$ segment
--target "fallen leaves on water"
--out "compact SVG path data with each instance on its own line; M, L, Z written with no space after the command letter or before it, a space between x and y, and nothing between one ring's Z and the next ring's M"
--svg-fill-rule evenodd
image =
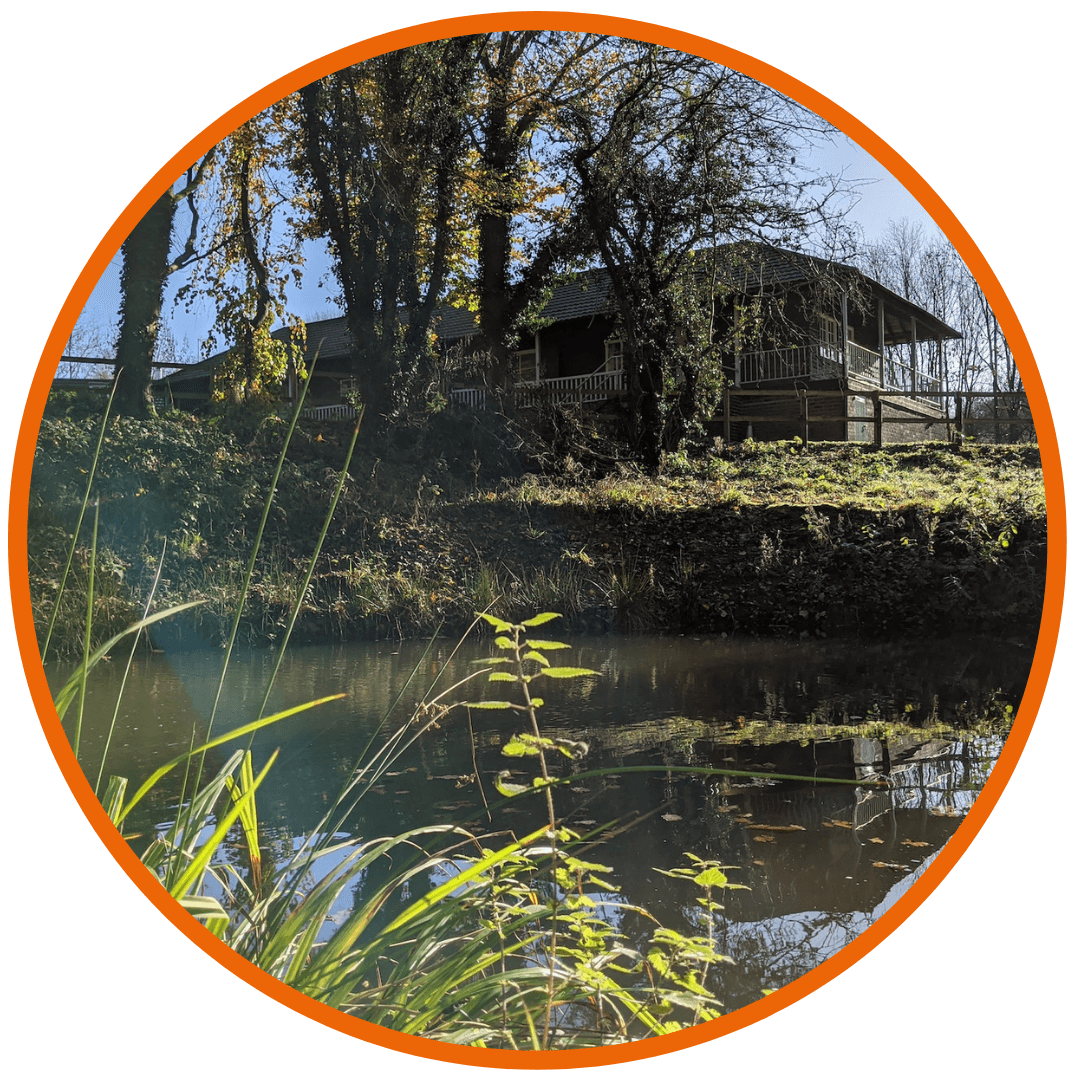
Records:
M881 838L875 837L871 837L873 838L869 838L869 842L876 844L884 844L885 841Z
M920 848L931 846L930 842L906 839L902 841L902 845L911 847Z
M872 866L876 868L880 868L903 871L907 869L904 865L895 863L879 861L873 861Z
M678 814L670 813L666 813L661 816L662 820L669 822L673 822L682 820L682 816Z
M758 824L750 824L746 827L753 830L764 830L774 832L787 832L806 831L805 827L797 824L780 825Z
M757 835L753 837L753 841L760 843L776 843L776 838L774 835L766 833L767 834Z

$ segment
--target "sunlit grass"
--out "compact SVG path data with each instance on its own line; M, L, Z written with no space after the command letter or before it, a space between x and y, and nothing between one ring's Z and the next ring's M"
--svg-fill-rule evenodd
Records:
M747 443L695 457L671 453L654 476L625 460L589 472L571 462L543 473L511 468L504 477L473 470L474 452L439 443L443 457L382 460L383 447L361 445L341 497L336 526L307 586L303 582L309 538L317 533L334 474L327 461L341 434L321 440L300 429L301 453L283 463L278 501L267 524L267 543L248 576L242 555L255 531L274 455L264 444L278 428L267 428L257 443L243 444L223 426L187 418L146 423L116 422L105 435L104 490L94 625L101 638L137 617L166 536L170 540L159 593L162 602L204 601L177 631L189 645L225 643L247 579L242 640L253 645L276 642L298 600L297 625L308 639L421 637L462 632L475 612L495 604L507 617L547 608L563 611L574 630L733 630L732 620L710 618L722 594L755 570L744 562L763 534L784 533L787 556L794 558L801 544L798 521L809 508L830 508L850 518L851 528L838 541L862 546L859 515L873 515L873 527L903 532L923 513L949 519L954 558L994 556L994 539L1016 523L1037 555L1047 510L1036 447L926 444L875 448L847 444ZM31 589L39 629L46 635L75 515L62 508L80 498L98 426L57 419L43 425L40 471L35 474L31 506ZM66 607L51 645L54 655L74 656L82 645L68 632L82 617ZM994 568L966 564L935 568L936 577L974 578ZM70 573L81 582L89 559L84 535L74 550ZM744 608L737 622L760 634L772 625ZM681 552L692 550L697 573L688 582L679 567ZM847 581L839 557L819 572ZM721 544L704 551L696 542L707 533ZM888 569L874 548L876 572ZM634 577L653 573L645 586Z
M734 504L752 505L829 503L852 509L902 508L925 505L940 506L975 499L989 507L1021 502L1031 512L1046 512L1042 468L1032 447L970 446L956 449L935 444L865 449L844 444L811 444L773 443L740 447L695 459L678 458L678 465L651 477L631 468L586 484L575 479L530 477L497 491L480 493L478 499L522 503L529 506L575 507L587 510L628 508L639 511L665 512Z

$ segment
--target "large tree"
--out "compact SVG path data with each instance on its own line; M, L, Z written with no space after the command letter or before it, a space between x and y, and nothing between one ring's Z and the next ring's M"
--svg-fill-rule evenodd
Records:
M475 273L465 290L478 312L478 345L488 356L488 383L493 389L508 389L514 376L510 363L510 351L530 311L539 305L559 269L582 254L581 222L573 213L561 152L565 134L561 121L566 108L590 109L622 77L642 48L639 44L602 35L547 31L506 31L481 38L478 56L480 77L469 108L473 194L472 210L476 241Z
M463 165L468 148L465 111L476 75L476 39L463 37L422 45L377 57L333 74L300 90L301 153L294 164L306 198L308 234L328 239L353 347L353 368L359 393L373 426L401 412L417 382L429 371L433 357L433 317L454 261L461 257Z
M737 72L679 52L650 45L618 92L605 102L567 108L565 121L570 137L565 159L576 181L575 206L587 224L596 252L611 276L621 325L629 384L631 432L646 462L656 465L664 449L674 447L711 404L720 386L718 345L711 313L723 279L718 261L723 243L747 238L791 247L802 242L813 226L827 220L829 197L836 188L796 168L802 148L828 132L827 124L769 88Z
M215 392L229 401L245 401L277 393L291 366L302 369L300 347L270 336L276 322L291 320L298 340L304 333L299 319L290 319L287 300L289 286L300 282L304 254L298 233L281 219L289 216L296 193L287 164L297 149L297 101L292 95L244 123L216 147L215 163L204 178L201 191L205 227L200 241L201 255L188 282L177 291L177 303L190 304L198 298L211 300L216 309L215 325L204 346L208 356L220 340L229 348L215 372Z
M122 246L121 298L114 373L117 380L115 407L122 414L140 417L152 416L154 409L151 387L155 354L160 330L165 289L169 275L188 265L197 257L196 244L199 227L198 191L214 158L213 150L188 170L183 178L161 194L144 217L137 223ZM188 210L188 230L183 247L176 255L172 255L174 226L178 205L186 203Z

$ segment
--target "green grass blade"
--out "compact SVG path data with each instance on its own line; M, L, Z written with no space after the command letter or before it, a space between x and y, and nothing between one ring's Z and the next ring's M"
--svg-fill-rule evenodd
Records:
M413 904L387 926L383 933L383 937L393 933L422 912L429 909L462 886L471 882L510 856L520 851L546 834L549 828L545 826L530 834L479 860L444 884L432 890Z
M304 577L291 610L287 625L272 668L258 712L261 716L266 707L284 655L317 564L326 535L327 535L345 484L359 434L363 413L361 409L356 421L352 436L336 487L327 511Z
M114 825L118 825L118 818L123 805L123 800L127 784L127 778L112 776L109 781L102 803L105 810Z
M258 839L258 821L255 800L253 794L253 767L250 749L245 752L241 765L239 784L230 776L225 777L225 785L234 804L240 806L240 822L247 851L252 877L252 889L256 892L260 892L262 875L261 855ZM246 798L250 792L252 798Z
M258 720L211 739L199 746L184 752L158 768L143 784L123 809L116 824L119 826L135 806L156 784L161 778L178 765L190 760L193 755L202 754L206 751L224 743L243 736L302 712L334 700L339 700L347 695L340 693L302 704Z
M54 698L54 706L61 721L78 693L84 675L94 668L116 645L126 637L186 609L200 605L204 601L193 601L175 606L142 619L115 635L91 653L78 667Z
M75 759L79 759L82 725L83 721L93 621L94 579L96 561L99 515L99 504L95 501L87 589L83 649L83 660L78 669L78 706L72 746Z
M98 793L115 729L122 700L138 644L139 636L136 632L132 641L106 738L94 787L95 795ZM143 619L148 617L161 577L167 545L167 540L163 545L162 551L143 611Z
M318 358L316 352L292 414L263 506L262 514L257 528L225 650L220 674L207 725L207 735L212 733L243 611L249 591L259 550L287 453L302 410ZM201 780L202 764L201 758L198 763L193 786L197 789ZM187 786L188 778L185 772L181 795L181 805ZM191 741L193 745L195 736L193 729Z
M248 790L231 808L218 825L211 837L203 844L198 853L170 891L174 899L180 899L198 882L224 837L243 811L245 804L254 799L255 792L278 757L279 751L275 750Z
M186 911L205 925L218 939L223 939L230 923L230 918L227 912L217 900L208 896L189 896L180 897L179 902Z
M117 384L117 380L114 376L113 382L102 419L101 427L88 475L86 488L69 548L64 568L62 572L57 594L50 617L41 651L41 659L44 664L48 650L73 560L86 508L89 503L93 484Z

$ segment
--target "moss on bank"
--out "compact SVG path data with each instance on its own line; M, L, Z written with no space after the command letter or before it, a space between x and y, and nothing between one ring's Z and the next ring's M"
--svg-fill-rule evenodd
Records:
M509 619L541 610L561 610L569 632L654 630L785 636L892 635L963 630L1025 633L1036 628L1041 611L1046 559L1046 515L1039 455L1036 447L890 446L878 451L849 445L743 444L694 460L672 455L656 477L603 453L562 456L556 469L536 471L510 428L491 418L453 411L360 446L301 614L296 639L407 636L460 632L486 606ZM239 425L175 414L150 421L111 420L95 489L100 502L97 626L102 637L138 617L164 543L168 541L157 605L195 599L206 603L185 621L161 624L181 645L219 641L232 610L285 425L273 415ZM274 639L292 603L344 458L347 432L341 425L309 424L294 436L245 611L245 636L255 643ZM83 489L99 421L51 417L43 422L35 461L29 528L32 597L42 622L47 618ZM81 619L76 578L65 648L74 648Z

